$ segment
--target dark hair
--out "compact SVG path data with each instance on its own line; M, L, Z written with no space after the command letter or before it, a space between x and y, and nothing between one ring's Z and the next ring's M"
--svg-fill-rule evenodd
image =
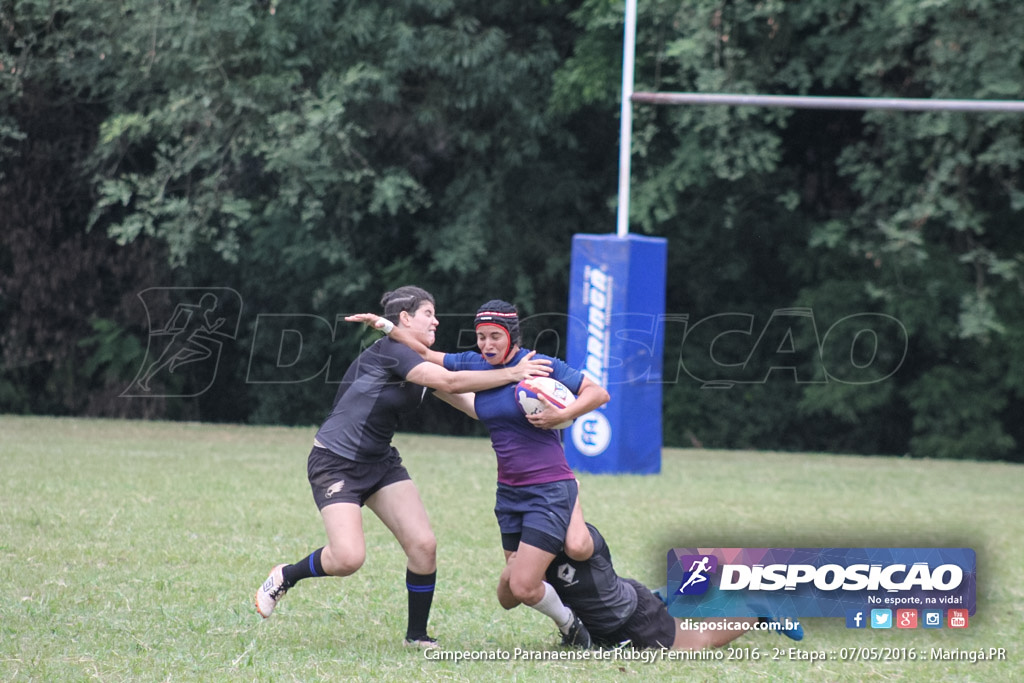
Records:
M419 287L411 285L407 285L385 293L382 297L380 303L383 309L383 317L394 323L399 323L399 314L403 311L413 314L425 302L435 305L434 297L425 290Z

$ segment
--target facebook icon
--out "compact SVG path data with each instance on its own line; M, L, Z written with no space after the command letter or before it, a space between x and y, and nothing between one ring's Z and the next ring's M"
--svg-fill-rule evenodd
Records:
M864 610L846 610L846 627L859 629L866 628L866 618Z

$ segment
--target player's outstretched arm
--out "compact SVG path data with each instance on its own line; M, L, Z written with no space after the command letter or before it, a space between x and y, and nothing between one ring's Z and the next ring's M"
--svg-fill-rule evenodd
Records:
M405 376L408 381L440 391L454 394L481 391L515 383L525 378L549 375L551 368L551 360L534 358L536 352L530 351L516 366L497 368L492 370L450 371L443 367L445 354L432 350L416 337L414 332L372 313L365 313L346 316L345 321L363 323L372 328L380 330L394 340L406 345L428 362L417 365Z
M450 371L433 363L425 362L414 367L405 377L409 381L441 391L451 393L477 392L516 383L525 378L550 374L550 361L546 359L537 359L533 358L535 352L530 351L517 365L489 370Z
M395 325L383 317L370 313L348 315L344 319L349 322L363 323L369 327L382 331L388 337L409 347L425 360L443 367L445 354L431 349L416 337L415 333L408 329Z

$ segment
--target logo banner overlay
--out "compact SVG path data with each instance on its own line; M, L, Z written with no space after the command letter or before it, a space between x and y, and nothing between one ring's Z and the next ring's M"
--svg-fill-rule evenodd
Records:
M886 627L883 611L891 611L896 627L916 627L917 609L974 615L976 608L976 554L969 548L675 548L667 553L667 580L668 610L672 616L683 618L724 617L844 617L851 628ZM868 615L874 610L880 621L869 624Z
M200 396L214 384L223 349L238 337L242 307L241 295L232 288L153 287L138 293L138 297L145 309L148 322L149 337L146 355L133 381L120 395L124 397L158 397L175 398Z

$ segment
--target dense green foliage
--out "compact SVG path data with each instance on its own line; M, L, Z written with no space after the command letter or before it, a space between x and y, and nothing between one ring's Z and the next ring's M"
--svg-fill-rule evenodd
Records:
M334 389L329 371L297 381L259 384L246 373L269 353L255 343L259 316L285 314L333 321L339 313L372 309L383 290L414 281L436 293L442 314L441 348L465 344L457 329L480 301L499 295L555 327L566 309L566 271L572 234L613 230L623 6L609 0L480 3L463 0L375 3L314 0L214 3L185 0L5 0L0 11L0 346L0 410L309 424L319 420ZM672 327L666 340L665 437L666 444L894 453L936 457L1022 459L1024 400L1024 237L1024 115L799 111L754 107L635 107L631 221L634 231L669 238L668 313L690 317L686 333ZM640 1L636 82L637 90L1003 99L1024 98L1024 4L995 0L868 2ZM149 287L231 287L243 301L240 332L223 355L216 384L191 399L121 397L146 354L147 320L136 296ZM786 355L754 342L777 311L809 311L791 331L790 369L736 376L708 351L709 334L720 321L750 320L747 339L725 349L727 363ZM304 354L341 363L359 348L361 331L342 325L332 334L309 337ZM876 351L842 338L844 321L867 313L889 322ZM440 406L423 412L408 426L458 434L472 428ZM865 379L847 371L872 365L890 370ZM184 384L163 393L190 395Z

